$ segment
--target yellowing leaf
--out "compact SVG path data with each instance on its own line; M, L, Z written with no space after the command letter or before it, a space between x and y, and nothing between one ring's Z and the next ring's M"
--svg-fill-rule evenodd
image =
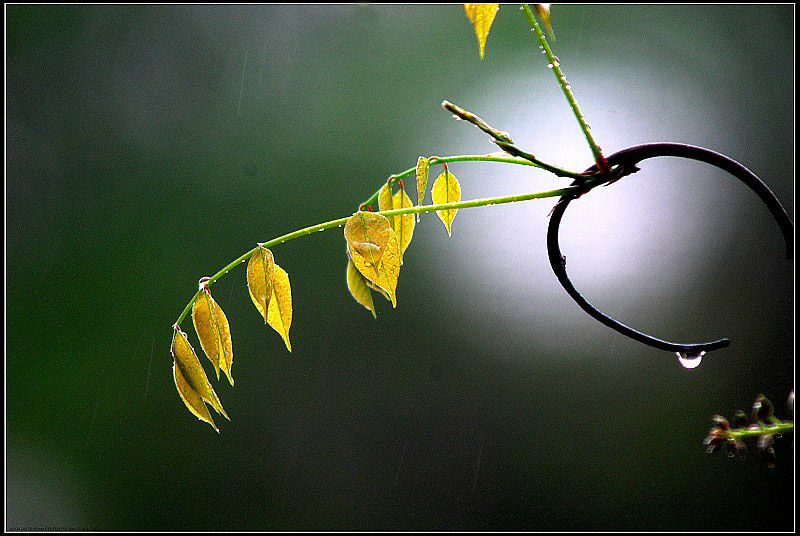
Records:
M247 270L247 280L249 293L253 302L266 323L268 307L273 293L273 281L275 269L274 257L271 251L267 248L259 247L249 260Z
M416 170L417 191L418 197L418 205L422 205L425 196L429 171L429 159L420 156L417 161ZM417 221L419 221L419 215L417 215Z
M439 175L434 183L432 190L432 200L434 204L440 204L460 201L461 197L461 189L456 177L445 168L445 171ZM437 214L446 227L449 237L451 234L451 224L456 215L458 209L447 209L437 211Z
M412 238L415 225L415 220L413 214L407 214L403 215L387 216L391 227L397 236L400 249L400 261L402 265L402 257ZM392 195L388 185L384 185L379 194L379 207L380 211L413 207L413 204L409 196L402 189Z
M274 269L273 286L272 296L269 302L267 316L267 323L280 334L284 341L289 352L291 352L291 344L289 338L289 331L292 319L292 311L291 290L288 275L286 271L276 264Z
M173 374L176 387L183 401L189 410L200 419L208 423L218 432L220 431L215 424L205 403L211 405L217 412L229 420L200 363L184 332L176 327L171 348L173 359Z
M386 291L379 287L369 280L365 278L365 281L368 287L374 291L382 295L386 300L391 302L392 301L390 296L388 295Z
M402 258L405 251L408 247L412 238L416 222L413 214L404 214L391 217L390 223L397 236L400 250L400 260L402 265ZM394 208L412 208L413 204L410 198L403 189L394 194L393 199L393 204Z
M347 273L347 282L348 290L355 300L369 310L375 318L377 317L372 297L367 281L364 277L358 270L352 260L348 260Z
M368 280L387 293L394 307L396 306L396 289L400 266L400 251L396 234L391 228L389 221L381 215L363 211L354 214L348 221L345 227L345 237L348 243L348 250L353 263L360 273ZM383 247L379 248L375 240L370 239L373 235L384 236L388 237ZM370 247L363 247L364 244L370 244Z
M382 187L379 192L378 201L379 211L390 210L393 208L393 198L391 188L388 183L384 183ZM391 226L391 219L390 224Z
M267 324L277 331L283 339L289 351L291 351L289 332L292 316L291 290L287 273L275 263L272 252L268 249L260 246L251 257L248 264L247 275L248 287L251 299Z
M464 4L464 8L467 16L472 22L474 26L476 36L478 40L479 48L480 58L484 58L485 45L488 34L497 12L499 8L499 4Z
M397 239L393 232L387 245L386 250L378 263L371 262L354 250L350 250L353 263L362 275L387 294L394 308L396 305L396 287L400 269L399 254L399 249Z
M204 352L214 366L219 380L220 368L225 372L231 385L235 384L231 375L232 360L233 362L232 344L229 326L227 319L221 308L212 297L209 289L204 287L192 308L192 315L194 326Z
M375 263L379 261L385 250L392 231L390 224L385 217L369 212L360 211L347 221L344 231L345 237L350 247L364 257Z
M534 4L534 7L539 17L545 25L548 32L552 39L556 39L551 25L550 16L550 8L551 4Z

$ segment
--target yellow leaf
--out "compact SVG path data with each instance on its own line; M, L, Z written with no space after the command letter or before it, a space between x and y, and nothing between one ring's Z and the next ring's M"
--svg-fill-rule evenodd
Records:
M386 250L380 260L377 264L369 261L351 248L350 252L354 264L359 271L380 290L385 292L394 307L396 307L396 287L400 269L399 254L399 249L397 239L393 232L387 245Z
M400 249L400 261L402 265L403 254L408 247L412 238L416 222L413 214L395 215L390 221L391 225L397 236ZM410 198L403 189L394 194L393 199L393 204L394 208L412 208L413 204Z
M345 237L350 247L364 257L376 264L385 251L392 230L388 221L385 217L369 212L360 211L349 219L344 230Z
M348 245L347 250L348 260L350 264L352 264L355 270L360 276L368 287L373 291L378 293L382 296L388 301L392 301L390 296L387 293L387 292L368 279L364 277L352 261L351 250Z
M291 344L289 338L289 331L292 319L292 311L291 290L288 275L286 271L276 264L274 270L273 287L272 296L269 302L267 316L267 323L280 334L284 341L289 352L291 352Z
M269 249L260 246L252 256L248 264L247 275L248 287L251 299L267 324L277 331L282 337L289 351L291 351L291 346L289 338L289 330L292 318L291 290L287 273L274 262L274 256Z
M476 36L478 40L479 48L480 58L484 57L485 44L491 26L499 8L499 4L464 4L464 8L467 16L472 22L474 26Z
M204 287L192 308L192 315L194 326L204 352L214 366L219 380L220 368L225 372L231 385L235 384L231 375L232 360L233 362L232 344L229 326L227 319L221 308L213 298L208 288Z
M348 250L353 263L361 274L368 280L387 293L394 307L396 307L396 289L400 266L400 251L396 234L391 228L389 221L382 215L363 211L354 214L348 221L345 227L345 237L348 243ZM371 238L376 235L381 237L387 235L387 240L384 246L379 248L375 238ZM364 244L370 244L370 247L363 247Z
M212 406L216 412L230 420L225 412L184 332L176 327L171 348L173 359L173 374L176 387L183 401L189 410L200 419L208 423L218 432L220 431L215 424L204 402Z
M266 323L268 307L273 293L273 281L275 269L274 257L270 250L260 246L250 258L247 269L247 277L248 289L252 300L258 310Z
M417 161L416 172L417 189L418 199L418 205L422 205L425 196L429 171L429 159L420 156ZM417 221L419 221L419 215L417 215Z
M348 260L347 273L347 282L348 290L355 300L369 310L375 318L377 317L372 297L367 281L364 277L358 270L352 260Z
M400 249L400 259L401 265L403 255L409 244L412 238L415 225L415 220L413 214L388 216L390 226L397 236ZM413 204L409 196L405 192L403 188L392 195L390 188L387 183L380 191L379 196L379 210L382 211L405 208L412 208Z
M555 36L551 25L550 16L550 8L551 4L534 4L534 7L539 17L542 21L546 27L551 38L555 40Z
M382 295L386 300L391 302L392 301L390 296L388 295L386 291L376 285L367 279L365 277L365 281L368 287L374 291Z
M460 201L461 197L461 189L456 177L445 168L445 171L439 175L434 183L432 190L432 200L434 204L440 204ZM456 215L458 209L447 209L437 211L437 214L446 227L449 237L451 234L451 224Z
M384 183L382 187L379 192L378 201L379 211L390 210L393 208L393 198L390 187L388 183Z

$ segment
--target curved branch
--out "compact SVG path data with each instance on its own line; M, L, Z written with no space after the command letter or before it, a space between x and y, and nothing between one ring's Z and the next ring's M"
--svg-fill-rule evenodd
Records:
M607 159L611 166L620 166L622 170L621 176L638 172L637 164L646 159L665 156L679 157L704 162L723 170L740 180L758 195L770 211L780 228L785 240L787 259L793 260L793 223L778 199L762 180L744 166L726 156L704 148L674 143L656 143L636 146L619 151ZM552 268L559 281L568 293L585 312L605 325L637 341L655 348L669 351L698 353L724 348L730 344L730 340L726 339L703 343L675 343L656 338L634 329L610 317L596 308L584 298L574 286L567 274L564 260L559 245L558 236L561 220L570 202L586 191L579 193L570 193L561 198L552 213L547 235L548 257ZM587 173L597 172L597 165L587 169ZM582 181L575 181L574 185L579 185Z
M420 205L404 208L380 211L374 213L389 217L410 214L417 214L445 210L486 206L519 202L529 200L563 196L573 192L583 191L587 187L591 187L601 183L598 179L590 179L582 183L582 187L569 186L554 190L545 191L469 200L438 204ZM248 260L260 247L269 248L288 241L317 232L345 225L350 216L346 216L338 219L332 220L294 231L265 242L241 255L212 276L201 278L202 285L187 304L173 326L177 328L189 312L203 289L211 286L231 270ZM440 162L446 160L442 158Z

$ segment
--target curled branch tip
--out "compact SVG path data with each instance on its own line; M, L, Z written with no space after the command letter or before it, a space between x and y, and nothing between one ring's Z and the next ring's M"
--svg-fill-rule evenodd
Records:
M778 199L762 180L744 166L728 157L705 148L673 143L655 143L631 147L618 152L608 158L609 165L618 166L624 171L619 177L639 171L636 164L646 159L665 156L679 157L706 163L725 171L741 181L758 195L770 211L778 224L786 243L786 255L788 260L793 260L793 223ZM559 282L584 311L600 322L624 335L649 346L663 350L696 354L726 347L730 344L730 339L725 339L702 343L676 343L663 340L636 330L614 319L597 309L580 294L571 281L566 271L566 264L559 245L559 231L562 218L571 201L577 198L581 193L570 193L560 198L551 215L547 236L548 257L552 268ZM597 165L588 168L585 173L597 173ZM573 185L581 185L580 180L576 180Z

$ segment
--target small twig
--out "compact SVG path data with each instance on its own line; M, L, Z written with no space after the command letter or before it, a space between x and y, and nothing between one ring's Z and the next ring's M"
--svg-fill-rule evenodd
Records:
M511 136L508 132L493 128L485 121L476 115L446 100L441 105L447 110L454 114L457 119L461 119L473 124L483 131L492 136L493 142L510 155L525 159L535 165L560 177L566 177L576 179L586 178L584 175L568 171L546 163L540 160L533 155L520 149L514 145Z
M590 177L580 173L571 172L543 162L533 155L520 149L514 145L500 140L496 140L493 142L510 155L513 156L525 159L550 172L560 177L566 177L578 180L584 180Z
M496 129L492 127L478 116L446 100L442 102L442 106L453 114L458 119L462 119L471 123L494 138L495 140L511 144L513 143L510 133Z

